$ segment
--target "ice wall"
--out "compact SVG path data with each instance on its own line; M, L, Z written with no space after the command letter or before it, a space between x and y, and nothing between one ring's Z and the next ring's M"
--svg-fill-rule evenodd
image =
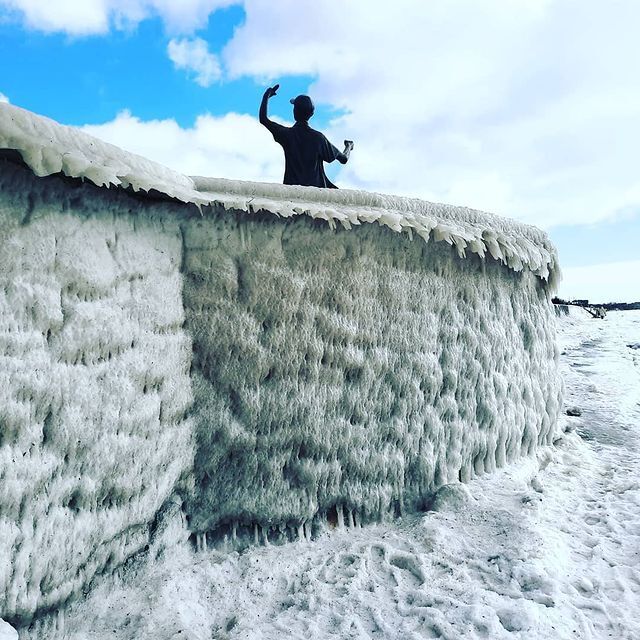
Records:
M183 474L191 468L193 457L191 427L184 414L191 403L190 379L191 341L182 327L184 316L181 295L181 235L176 218L163 215L162 206L146 207L129 197L106 191L96 198L96 190L57 179L37 180L29 170L0 159L0 615L10 620L28 620L35 611L56 606L86 585L96 572L116 566L147 543L155 514Z
M527 270L518 274L495 261L472 256L462 260L446 243L423 243L368 225L357 230L327 233L323 224L300 218L282 223L269 216L228 215L221 209L185 225L185 311L194 346L195 419L197 424L196 495L192 505L192 528L253 537L255 523L259 524L258 538L285 539L324 514L331 519L373 520L426 506L434 489L445 483L469 479L550 442L560 404L553 314L544 282Z
M377 194L189 178L23 110L0 103L0 149L0 192L0 616L17 623L78 593L98 571L108 570L148 544L159 508L177 494L183 498L193 534L274 541L307 534L318 520L353 523L426 507L435 488L497 467L552 440L560 402L553 314L549 298L558 276L556 251L540 230L473 210Z

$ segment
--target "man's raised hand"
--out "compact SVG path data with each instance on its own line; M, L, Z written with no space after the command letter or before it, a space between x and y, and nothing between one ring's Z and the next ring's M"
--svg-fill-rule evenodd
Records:
M265 92L265 97L270 98L276 95L277 91L279 88L279 84L277 84L272 87L267 88Z
M354 142L350 140L344 140L345 147L345 151L348 149L350 152L354 147Z

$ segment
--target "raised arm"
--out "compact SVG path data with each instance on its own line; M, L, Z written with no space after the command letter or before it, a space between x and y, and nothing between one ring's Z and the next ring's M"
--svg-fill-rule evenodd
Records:
M271 97L275 96L279 87L279 83L274 86L267 88L264 93L260 107L259 114L259 122L272 132L276 124L268 118L267 111L267 105L268 101Z

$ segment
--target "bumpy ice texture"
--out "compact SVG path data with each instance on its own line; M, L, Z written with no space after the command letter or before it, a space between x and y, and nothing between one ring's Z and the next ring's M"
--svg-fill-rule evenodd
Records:
M38 609L56 606L85 585L97 571L116 566L146 544L154 515L193 460L191 428L184 415L192 400L189 374L191 343L183 328L180 273L181 237L177 222L157 211L152 216L131 198L105 193L98 201L87 197L87 188L65 185L58 179L38 180L27 170L0 160L0 487L0 613L9 620L27 620Z
M542 231L472 210L374 194L187 177L10 105L0 105L0 148L13 149L32 170L3 161L0 167L0 424L0 614L12 621L27 620L35 611L57 606L82 588L96 572L113 567L146 545L157 513L175 491L188 495L190 526L196 534L228 532L231 537L275 540L308 533L314 521L326 517L337 522L374 519L425 506L437 487L494 468L551 440L560 404L550 294L558 278L556 251Z
M195 417L197 426L196 496L192 504L192 529L278 540L309 527L316 516L368 520L425 506L436 487L490 470L551 441L560 404L553 314L545 285L529 271L518 274L496 262L458 256L445 243L425 244L368 226L353 232L324 233L320 224L301 218L274 225L272 217L228 216L221 210L185 224L185 308L194 346Z

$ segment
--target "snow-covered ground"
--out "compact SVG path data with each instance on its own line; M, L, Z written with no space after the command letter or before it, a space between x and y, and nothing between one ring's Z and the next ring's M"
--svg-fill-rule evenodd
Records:
M240 554L220 549L197 553L185 543L153 562L135 560L118 575L98 580L88 599L69 608L65 620L51 618L20 638L119 639L329 639L511 638L532 639L599 638L640 639L640 312L610 313L604 321L569 316L559 320L567 408L579 408L581 416L563 417L565 433L552 449L543 450L536 459L523 460L467 484L442 489L430 512L364 528L327 530L315 540L252 548Z

